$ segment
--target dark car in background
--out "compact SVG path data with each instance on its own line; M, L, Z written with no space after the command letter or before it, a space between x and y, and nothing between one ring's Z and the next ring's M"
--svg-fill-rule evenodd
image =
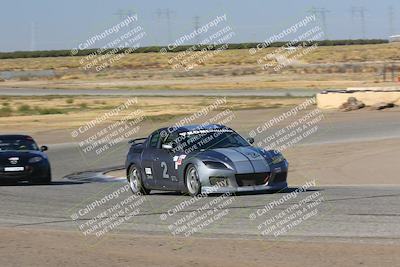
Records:
M11 181L15 182L20 181L27 181L38 184L47 184L51 182L51 169L48 157L44 152L44 151L48 150L47 146L43 146L39 148L37 144L31 136L23 135L0 135L0 182Z

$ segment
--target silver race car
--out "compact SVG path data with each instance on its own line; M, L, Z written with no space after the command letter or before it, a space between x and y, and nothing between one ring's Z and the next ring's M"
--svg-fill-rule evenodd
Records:
M268 151L251 146L255 139L250 138L246 140L233 130L221 125L194 125L190 126L163 128L156 131L146 138L135 139L130 141L131 145L126 161L127 178L133 193L149 194L151 190L179 191L193 196L204 193L246 192L268 190L279 190L287 187L288 162L278 151Z

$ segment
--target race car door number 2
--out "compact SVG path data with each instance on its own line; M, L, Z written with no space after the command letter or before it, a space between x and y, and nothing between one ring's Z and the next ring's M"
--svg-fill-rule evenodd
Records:
M161 167L163 170L163 178L167 179L171 178L170 177L168 173L168 167L166 163L167 162L161 162Z

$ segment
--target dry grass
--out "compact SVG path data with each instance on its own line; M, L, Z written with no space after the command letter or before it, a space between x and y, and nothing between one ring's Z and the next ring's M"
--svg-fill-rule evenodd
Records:
M144 53L130 54L115 62L111 67L99 72L94 70L84 71L80 63L81 57L71 57L24 59L6 59L0 60L0 71L9 70L55 70L57 74L55 77L40 78L22 78L1 82L1 87L16 87L62 88L121 89L222 89L271 88L275 89L284 88L316 88L320 89L331 88L344 88L354 86L377 86L382 85L389 86L394 84L382 83L382 77L378 75L382 70L383 64L400 60L399 44L381 44L377 45L360 45L321 47L299 59L300 65L285 68L282 73L266 72L257 63L257 59L273 51L277 48L268 48L254 55L250 55L247 49L224 51L209 58L205 62L189 72L173 70L167 61L178 54ZM353 69L352 64L356 64Z
M33 97L28 98L14 97L3 97L0 101L0 107L5 103L10 103L10 106L13 110L12 114L4 117L0 117L0 123L2 126L2 132L29 132L31 133L44 131L71 129L78 127L98 117L120 105L126 103L127 98L119 97L77 97L73 98L73 103L69 103L71 98L49 97ZM131 112L140 109L145 115L146 119L153 121L167 121L186 114L192 114L198 111L205 106L215 103L216 98L206 97L174 97L173 99L166 97L140 97L137 104L122 112L117 116L112 117L110 121L117 121ZM241 97L239 98L228 98L226 105L220 106L220 110L225 109L235 110L250 109L266 109L296 105L305 100L298 98L245 98ZM29 111L19 112L18 108L22 106L29 106L31 111L36 107L60 109L62 114L36 114L30 115ZM87 106L82 108L82 103Z
M323 63L352 62L383 61L393 61L400 60L399 48L399 44L378 44L376 45L362 45L340 46L324 46L320 47L313 52L305 56L302 60L306 63ZM83 57L57 57L55 58L38 58L4 59L0 60L0 71L9 70L38 70L47 69L62 70L79 68L81 66L80 61ZM136 69L142 70L147 69L170 69L170 65L168 64L168 60L177 55L173 53L163 55L159 53L138 53L128 55L115 63L112 67L118 69L122 68L135 70ZM256 63L258 58L262 55L273 52L276 48L268 48L255 55L250 55L247 49L233 50L228 50L208 59L201 67L236 65L252 65Z

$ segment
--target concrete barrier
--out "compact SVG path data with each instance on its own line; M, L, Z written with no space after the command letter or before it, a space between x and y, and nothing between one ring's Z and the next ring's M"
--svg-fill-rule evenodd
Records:
M400 88L350 88L346 90L327 91L317 94L317 104L319 108L324 109L338 109L343 103L347 101L349 97L354 97L358 100L363 102L365 105L370 106L383 102L388 103L392 103L396 105L400 105Z

